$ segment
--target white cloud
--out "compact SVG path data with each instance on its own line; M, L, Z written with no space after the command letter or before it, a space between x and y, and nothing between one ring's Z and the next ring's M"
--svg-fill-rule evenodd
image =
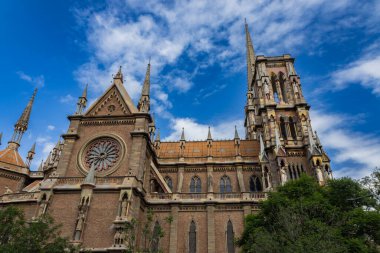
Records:
M21 79L31 84L35 87L38 88L42 88L45 84L45 80L43 75L38 76L34 77L28 75L21 71L17 71L19 72L16 72L20 79Z
M203 140L207 139L208 129L209 125L198 123L195 119L189 118L172 118L170 126L171 132L168 136L164 138L164 141L178 141L180 138L182 132L182 128L184 128L186 140ZM237 126L240 138L244 138L245 134L244 133L243 120L230 120L214 125L210 125L211 129L212 139L233 139L234 135L234 127Z
M67 95L60 97L59 101L62 103L68 104L73 102L75 99L72 95L68 94Z
M336 71L332 75L332 79L336 84L335 89L341 89L346 88L350 84L357 83L367 88L371 89L374 94L380 96L380 55L377 50L377 54L372 54L359 59L356 61Z
M48 124L47 129L51 131L55 129L55 126L53 125L49 125Z
M376 167L380 166L380 156L378 155L380 152L380 138L369 134L350 130L347 126L352 126L355 118L337 114L329 114L325 112L313 110L315 111L311 111L311 116L313 128L318 131L318 134L324 147L332 151L333 151L333 157L330 157L335 164L343 167L332 168L336 170L335 176L350 176L356 178L360 178L369 174ZM351 166L347 166L347 163L351 163Z

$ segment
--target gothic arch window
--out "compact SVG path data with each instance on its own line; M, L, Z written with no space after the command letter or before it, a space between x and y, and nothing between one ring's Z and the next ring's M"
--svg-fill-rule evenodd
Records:
M300 177L302 173L300 169L299 165L296 166L298 174Z
M287 135L286 130L285 122L283 117L280 117L280 123L281 135L285 141L287 139Z
M278 77L272 72L271 76L271 80L273 93L274 99L277 104L279 101L278 90L277 92L276 82L278 79Z
M151 248L153 253L158 253L159 251L159 241L161 232L161 228L159 223L157 220L153 229L152 237L152 241Z
M269 185L268 176L269 178L269 172L267 167L265 165L264 169L264 173L265 187L268 187Z
M170 189L171 190L173 190L173 186L172 179L168 176L166 176L164 180L165 180L166 183Z
M250 190L251 192L255 192L262 191L262 186L261 182L259 178L255 176L251 176L250 179L249 186L250 184Z
M195 177L192 177L190 184L190 192L193 193L200 193L201 191L201 181L199 177L197 176L193 176Z
M283 72L279 72L280 80L280 86L283 99L285 103L288 103L287 94L285 84L286 86L285 82L285 78L286 80L285 76Z
M328 172L329 172L329 166L327 165L325 165L325 171Z
M221 193L232 192L232 188L230 179L227 175L223 176L220 180L220 191Z
M189 253L196 253L196 225L193 219L190 224L189 237Z
M296 131L296 123L294 122L292 117L289 117L289 122L290 132L293 139L296 140L297 136Z
M300 168L301 166L301 171L304 172L305 172L303 165L301 163Z
M293 179L293 173L291 165L288 166L288 167L290 179Z
M233 253L235 252L234 239L234 234L233 225L230 219L227 223L227 252L229 253Z
M295 179L299 178L300 175L299 174L297 170L295 165L292 166L294 177Z

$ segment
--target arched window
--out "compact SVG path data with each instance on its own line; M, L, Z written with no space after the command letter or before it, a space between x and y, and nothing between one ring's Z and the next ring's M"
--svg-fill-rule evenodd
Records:
M274 99L276 103L279 103L279 98L277 88L276 82L278 81L278 76L277 78L276 74L272 73L271 76L272 87Z
M257 176L256 179L256 190L258 191L262 191L262 185L260 180Z
M329 167L326 163L325 168L325 170L328 174L329 170Z
M253 192L263 191L262 190L262 186L261 182L259 178L255 176L251 176L250 179L250 184L249 182L250 187L250 191Z
M159 251L159 243L161 231L161 229L160 225L158 221L157 220L153 229L152 237L152 241L151 248L153 253L158 253Z
M283 99L285 103L288 103L287 94L285 84L285 77L284 73L280 72L279 74L280 78L280 86Z
M280 117L280 124L281 134L284 140L288 139L287 138L286 128L284 118L282 117Z
M265 165L264 170L264 175L265 183L265 187L269 187L269 180L268 182L269 178L268 179L269 175L268 169Z
M196 225L193 219L190 224L189 237L189 253L196 253Z
M225 176L222 177L220 181L220 192L223 193L228 192L232 192L231 182L229 177L225 175Z
M293 179L293 172L290 164L288 167L288 168L290 179Z
M172 179L168 176L166 176L164 180L165 180L166 183L170 189L170 190L174 190L173 189Z
M297 167L297 171L300 178L302 172L301 171L299 165L295 166Z
M199 177L195 176L191 179L190 188L190 192L193 193L200 193L201 191L201 181Z
M233 225L230 219L227 224L227 252L230 253L234 253L235 251L234 240L234 236Z
M295 122L294 122L292 117L289 117L289 125L292 138L295 140L297 139L296 129L296 125Z
M304 172L305 172L303 165L301 163L300 168L301 166L301 171Z

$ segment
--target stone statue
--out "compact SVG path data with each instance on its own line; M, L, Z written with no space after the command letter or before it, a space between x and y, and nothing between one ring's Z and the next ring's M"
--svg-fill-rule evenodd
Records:
M127 212L128 200L124 198L122 201L121 206L121 217L125 217L127 216Z
M316 169L317 181L318 179L319 184L322 184L324 181L323 175L321 170L319 166L317 166Z
M283 186L287 181L287 173L285 169L285 167L280 167L280 171L281 183Z
M267 99L270 99L270 93L269 86L267 82L264 82L264 93Z
M297 81L293 81L293 87L294 93L296 97L296 98L300 98L300 96L298 86L296 82Z
M80 210L78 217L76 226L75 231L75 235L74 239L77 241L79 241L80 240L81 234L84 224L85 215L83 211L84 210Z

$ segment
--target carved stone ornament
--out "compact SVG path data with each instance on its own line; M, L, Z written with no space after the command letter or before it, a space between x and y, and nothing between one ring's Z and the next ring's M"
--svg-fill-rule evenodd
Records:
M86 173L90 170L92 164L94 165L96 173L100 176L109 174L113 172L117 167L122 159L123 153L124 151L122 143L117 139L110 136L105 136L96 138L87 143L82 149L79 156L79 164L81 169Z

